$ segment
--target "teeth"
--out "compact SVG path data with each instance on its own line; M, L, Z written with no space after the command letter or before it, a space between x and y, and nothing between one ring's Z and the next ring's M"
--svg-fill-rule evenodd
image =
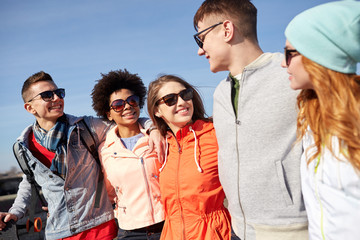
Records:
M127 116L132 116L136 114L134 113L130 113L122 115L126 117Z

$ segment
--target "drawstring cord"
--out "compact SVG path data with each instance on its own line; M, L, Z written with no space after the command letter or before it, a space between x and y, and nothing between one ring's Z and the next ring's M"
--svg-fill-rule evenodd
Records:
M163 172L162 171L165 166L167 161L168 145L168 142L166 137L166 147L165 154L165 158L164 162L162 166L159 170L159 172Z
M192 128L191 125L189 128L192 132L194 136L195 141L194 148L194 160L197 166L197 169L201 174L203 171L200 166L198 161L197 160L197 156L196 152L197 154L196 148L197 150L197 138L195 132ZM168 144L167 137L166 139L166 143L165 158L164 162L162 166L159 170L161 172L165 166L167 161Z
M197 146L197 138L195 132L192 128L191 125L189 128L193 133L195 141L194 148L194 160L197 166L197 169L201 174L203 171L200 166L198 161L197 160L197 156L196 152Z

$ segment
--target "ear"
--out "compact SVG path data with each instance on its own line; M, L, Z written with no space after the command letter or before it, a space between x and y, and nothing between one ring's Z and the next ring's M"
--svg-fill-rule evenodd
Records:
M107 112L106 114L109 121L113 121L113 117L112 119L110 112Z
M24 104L24 107L26 111L34 115L37 113L36 111L33 107L31 103L28 102Z
M235 29L235 25L229 20L225 20L224 22L223 20L223 26L225 30L224 33L224 38L226 42L228 42L233 39L235 32L234 34Z
M156 108L155 111L155 116L159 118L161 118L163 116L161 112L160 112L158 108Z

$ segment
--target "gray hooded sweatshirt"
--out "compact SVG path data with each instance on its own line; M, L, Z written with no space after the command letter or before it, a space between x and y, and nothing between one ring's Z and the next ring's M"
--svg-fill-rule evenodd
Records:
M294 145L296 138L296 123L297 115L296 98L299 92L291 89L286 71L280 67L283 55L279 53L264 53L244 69L241 75L235 76L240 82L237 117L232 106L231 93L232 83L230 77L220 82L214 93L214 103L213 107L214 123L219 146L219 176L227 198L234 231L242 240L263 239L307 239L307 219L301 191L300 170L300 162L302 151L301 143Z

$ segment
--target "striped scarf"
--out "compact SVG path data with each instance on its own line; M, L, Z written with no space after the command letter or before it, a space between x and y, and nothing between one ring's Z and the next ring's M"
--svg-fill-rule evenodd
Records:
M64 179L66 175L67 169L66 159L67 147L66 142L67 138L66 134L68 129L68 125L67 123L65 114L59 118L55 125L48 131L41 128L36 121L33 125L33 131L36 141L41 145L51 152L55 152L55 156L49 169Z

